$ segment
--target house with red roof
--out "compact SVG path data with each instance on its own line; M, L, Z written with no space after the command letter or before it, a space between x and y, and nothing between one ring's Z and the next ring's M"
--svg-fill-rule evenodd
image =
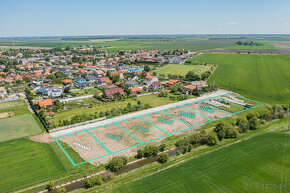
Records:
M111 81L109 77L103 77L99 79L99 82L103 84L103 83L107 83Z
M53 104L52 101L52 99L42 99L44 100L33 101L33 105L35 105L35 104L40 106L41 107L46 107L48 109L52 108Z
M117 93L121 93L119 94L124 95L124 92L122 88L114 88L112 89L108 89L103 91L103 97L107 98L111 98L114 97Z

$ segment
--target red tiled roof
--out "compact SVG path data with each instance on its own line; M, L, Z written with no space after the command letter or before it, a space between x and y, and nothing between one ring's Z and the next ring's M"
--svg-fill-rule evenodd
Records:
M197 87L193 85L187 85L185 86L182 87L186 89L193 90L197 88Z
M148 73L147 72L146 79L153 79L155 77L153 76Z
M66 83L72 83L72 80L68 79L65 79L61 82Z
M138 87L134 88L131 88L131 92L133 93L136 92L144 90L141 88L136 88Z
M100 78L101 82L110 82L110 81L109 77L102 77L104 78Z
M34 101L33 100L33 104L37 104L41 107L45 105L46 106L52 106L52 100L50 99L42 99L44 100Z
M109 89L104 91L105 93L108 98L111 98L115 95L113 94L120 93L122 95L124 95L124 92L122 88L112 88L114 89Z

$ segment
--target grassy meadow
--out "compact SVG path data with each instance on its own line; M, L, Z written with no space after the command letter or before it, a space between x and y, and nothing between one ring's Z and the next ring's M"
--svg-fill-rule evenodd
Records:
M0 165L1 173L3 177L0 180L0 192L9 192L15 190L20 187L24 187L30 185L43 181L45 179L49 179L57 176L64 173L66 171L64 167L52 149L49 144L45 144L41 143L33 142L27 139L22 138L22 139L13 140L8 142L4 142L0 143Z
M100 191L113 192L170 192L274 192L290 192L289 182L290 184L290 163L289 159L290 151L290 138L285 136L288 125L288 120L282 123L271 125L268 129L272 132L265 132L249 139L245 139L238 143L213 151L196 156L196 157L164 170L148 174L150 168L142 168L134 172L129 176L117 179L111 182L115 185L113 186L108 185L97 189ZM89 190L83 190L85 193Z
M203 54L192 59L201 62L206 62L212 64L218 64L217 68L210 78L209 81L210 85L216 83L218 87L230 90L237 92L246 97L268 103L280 104L289 103L290 85L290 55L260 55L238 54Z
M156 72L158 74L164 74L166 75L171 73L172 74L179 74L184 76L190 71L198 72L198 75L200 75L206 71L210 70L211 68L211 66L209 65L206 66L202 65L193 65L175 64L168 64L166 65L161 67L153 71L154 72Z
M0 142L6 141L18 138L39 134L42 132L41 128L36 119L31 113L28 109L27 105L24 100L19 100L15 101L2 103L0 103L0 113L9 112L14 112L15 116L14 116L7 118L0 119Z

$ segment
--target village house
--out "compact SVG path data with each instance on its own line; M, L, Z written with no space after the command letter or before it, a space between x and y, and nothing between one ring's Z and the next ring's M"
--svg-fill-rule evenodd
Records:
M36 93L41 95L45 97L59 97L63 95L63 92L62 87L58 87L48 88L44 87L39 89L36 91Z
M53 105L52 100L53 99L45 99L41 100L33 101L33 105L37 105L41 108L44 107L49 110L50 109L51 109Z
M154 91L163 89L164 87L164 85L162 83L158 82L154 82L147 88L151 91Z
M197 86L193 85L185 85L187 86L182 86L183 89L184 87L184 92L187 94L193 94L196 89L197 91Z
M149 74L150 73L147 73L146 78L143 82L144 85L148 87L154 82L158 82L158 78Z
M132 88L138 86L138 82L137 82L133 80L129 80L131 81L127 81L125 82L125 86L128 86L126 87Z
M117 93L121 93L119 94L124 95L124 92L122 88L115 88L111 89L108 89L103 91L103 97L107 98L111 98L115 96L114 95Z

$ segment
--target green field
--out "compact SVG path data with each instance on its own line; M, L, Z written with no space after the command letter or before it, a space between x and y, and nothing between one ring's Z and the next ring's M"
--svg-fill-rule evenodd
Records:
M24 100L15 100L17 101L5 102L0 103L0 113L7 112L14 112L15 114L15 116L20 115L26 114L30 114L30 110L29 112L27 105Z
M257 50L261 49L270 50L276 50L278 49L274 46L270 44L264 43L262 43L264 44L260 46L256 46L240 45L235 45L223 47L226 49L250 49Z
M246 97L269 103L277 103L281 104L285 103L289 103L290 89L290 55L260 55L238 54L203 54L192 59L201 62L206 62L212 64L217 64L219 65L210 78L209 83L211 84L215 83L219 87L237 92Z
M65 169L64 167L54 152L50 145L30 141L30 140L22 138L22 139L13 140L8 142L4 142L0 143L0 168L1 172L0 185L0 192L7 192L15 190L18 188L27 186L59 175L64 173Z
M28 114L24 114L26 115L20 115L12 117L1 119L0 120L0 142L6 141L18 138L39 134L42 132L38 124L32 115Z
M56 113L56 115L53 119L54 123L58 125L59 120L68 119L72 118L75 115L86 114L90 114L95 112L99 113L102 111L104 112L108 110L110 111L113 108L117 109L118 108L122 108L126 107L128 103L131 103L132 105L137 104L137 101L133 99L126 99L128 100L104 103L100 105L93 105L91 108L87 107L83 107L61 112ZM137 97L137 100L139 100L144 104L148 103L153 107L164 105L175 102L177 101L172 100L167 97L159 97L153 94L152 94L150 95L149 95ZM92 99L86 99L83 101L87 101L91 104Z
M154 49L163 50L174 50L179 49L179 50L183 49L188 50L195 50L210 49L219 48L232 45L236 40L209 40L205 38L188 38L166 39L167 40L161 39L123 39L116 41L105 42L91 41L82 41L60 40L45 40L41 41L41 40L37 41L15 42L14 45L17 46L40 47L75 47L83 45L94 45L98 46L107 45L106 49L110 51L129 50L137 49L148 50L156 50ZM0 42L0 46L13 46L12 41L7 41L5 42Z
M166 75L171 73L172 74L179 74L184 76L185 75L190 71L198 72L198 75L200 75L206 71L210 70L211 69L211 65L203 66L205 65L193 65L175 64L168 64L155 70L152 72L156 72L158 74L164 74ZM202 71L199 71L200 70Z
M280 132L268 132L218 150L210 152L189 160L165 170L147 176L145 169L143 174L133 174L137 178L123 179L121 183L115 183L108 190L105 185L106 192L168 192L289 192L290 190L290 139L285 132L289 123L284 121L282 124L274 125L269 128ZM282 181L282 189L279 188Z
M41 133L42 131L37 121L33 116L28 109L27 105L24 100L19 100L15 101L2 103L0 103L0 113L9 112L14 112L16 116L14 116L7 118L0 119L0 142L6 141L10 140L27 136L35 135Z

